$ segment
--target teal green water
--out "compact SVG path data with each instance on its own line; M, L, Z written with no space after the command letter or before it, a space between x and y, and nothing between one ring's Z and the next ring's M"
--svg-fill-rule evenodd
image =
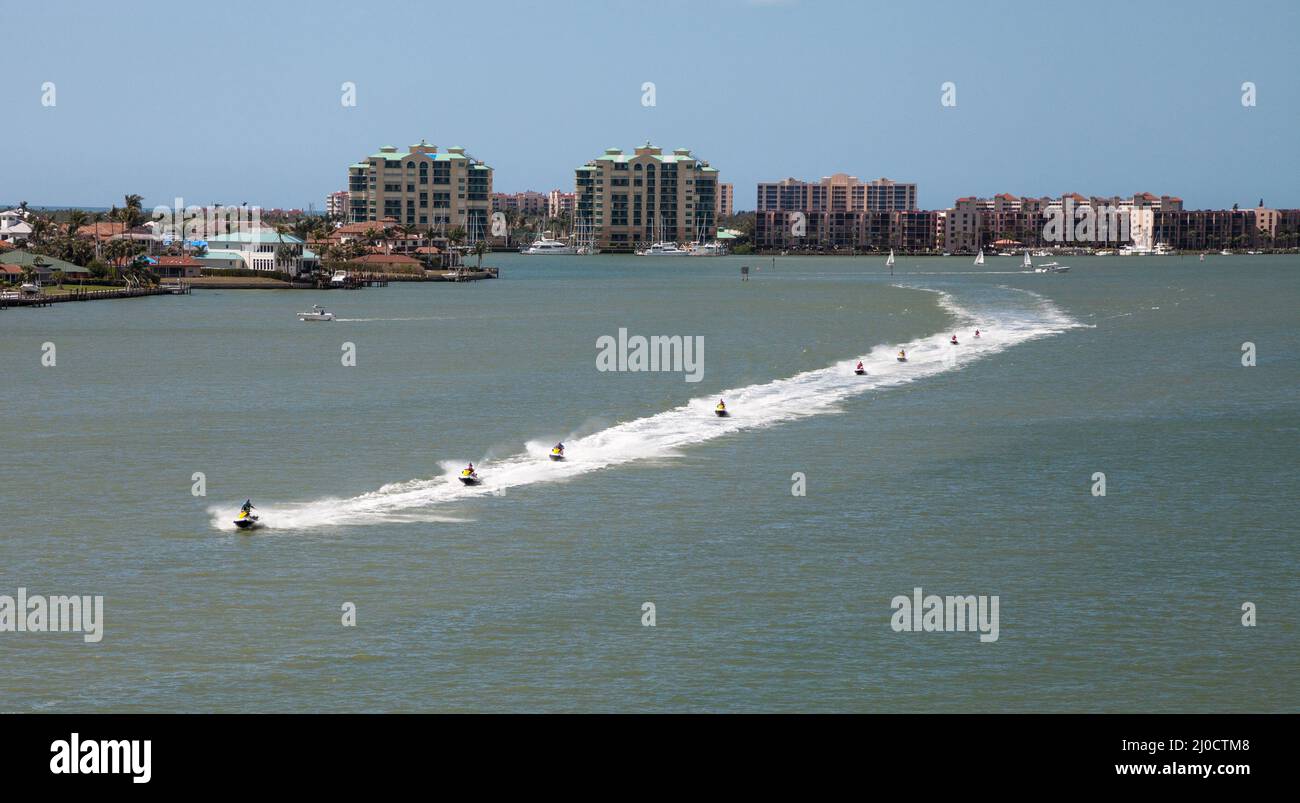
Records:
M901 259L892 278L877 259L817 258L667 260L496 256L504 279L467 285L417 284L350 292L197 291L189 295L0 311L0 397L6 417L0 462L0 594L104 594L105 634L97 645L70 633L0 633L0 711L1296 711L1297 481L1300 265L1294 257L1074 258L1069 275L1024 275L1014 259ZM975 633L894 633L890 600L919 586L931 593L1000 596L999 640L982 644ZM596 340L624 327L632 334L703 336L703 374L598 372ZM271 527L239 535L228 521L250 495ZM450 474L467 459L481 467L485 487L465 489ZM338 322L304 325L293 316L319 302L338 312ZM571 460L552 465L543 450L562 438ZM734 415L717 420L710 407L724 393ZM1243 602L1258 606L1258 626L1241 625ZM1240 365L1244 341L1256 344L1258 365ZM341 626L343 603L357 604L357 626ZM41 366L42 343L56 344L57 366ZM1091 476L1105 471L1108 495L1093 497ZM191 495L193 473L206 474L206 497ZM656 627L641 626L645 601L656 604ZM356 366L341 365L343 343L355 344ZM791 495L793 473L806 476L806 496ZM906 366L891 359L901 343L914 357ZM864 355L869 376L849 370Z

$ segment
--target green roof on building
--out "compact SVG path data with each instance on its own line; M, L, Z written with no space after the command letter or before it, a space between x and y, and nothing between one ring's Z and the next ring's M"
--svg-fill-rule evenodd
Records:
M234 260L238 261L243 259L239 252L227 250L207 250L203 256L195 258L200 260L207 259Z
M266 243L303 244L303 240L291 234L282 234L274 229L264 228L260 228L248 231L237 231L213 235L207 238L209 243Z
M35 266L39 259L41 268L51 271L61 271L66 274L90 274L89 270L85 268L48 255L34 254L25 250L17 250L0 253L0 264L6 264L18 267L27 266Z

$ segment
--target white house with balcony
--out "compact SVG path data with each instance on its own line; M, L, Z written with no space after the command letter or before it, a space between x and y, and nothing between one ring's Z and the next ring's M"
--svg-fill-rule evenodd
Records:
M26 241L32 233L32 228L26 219L26 213L19 209L11 209L0 213L0 241L12 243L17 243Z
M211 268L237 267L258 271L283 271L294 277L310 273L319 268L319 257L306 247L302 239L290 234L283 234L267 227L243 231L236 231L210 236L206 241L207 255L196 259Z

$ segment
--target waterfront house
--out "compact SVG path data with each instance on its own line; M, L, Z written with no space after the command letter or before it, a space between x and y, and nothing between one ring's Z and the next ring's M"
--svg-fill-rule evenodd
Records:
M50 283L56 271L62 272L66 280L76 280L90 278L92 274L88 269L47 255L35 254L25 250L14 250L0 253L0 265L16 268L19 274L26 268L32 268L42 283ZM6 269L6 280L12 281L12 273Z
M215 267L213 262L221 260L229 261L229 254L237 255L239 263L235 267L258 271L287 273L293 277L314 272L319 266L319 257L307 247L302 239L290 234L284 234L268 227L211 235L206 242L209 250L206 256L197 259L208 267Z
M209 249L202 255L193 257L203 268L212 269L245 269L245 263L240 252L225 250L213 250Z
M421 273L424 269L424 263L412 257L400 254L367 254L351 261L351 264L358 266L361 270L382 273Z
M156 258L156 262L150 268L161 278L191 278L200 276L204 264L191 256L172 256L164 255Z

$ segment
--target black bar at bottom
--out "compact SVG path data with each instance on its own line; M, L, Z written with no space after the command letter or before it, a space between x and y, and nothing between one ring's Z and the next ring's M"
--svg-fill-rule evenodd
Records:
M548 779L537 787L592 782L594 772L638 778L697 775L739 788L762 787L773 781L877 783L894 779L910 783L954 785L996 783L1000 789L1044 791L1043 780L1072 789L1200 785L1220 792L1256 782L1286 783L1290 768L1282 757L1295 752L1289 717L1270 715L890 715L868 716L450 716L428 715L14 715L0 718L0 783L32 783L44 788L199 789L204 791L257 788L263 780L291 784L298 790L382 789L395 782L478 778L484 789Z

